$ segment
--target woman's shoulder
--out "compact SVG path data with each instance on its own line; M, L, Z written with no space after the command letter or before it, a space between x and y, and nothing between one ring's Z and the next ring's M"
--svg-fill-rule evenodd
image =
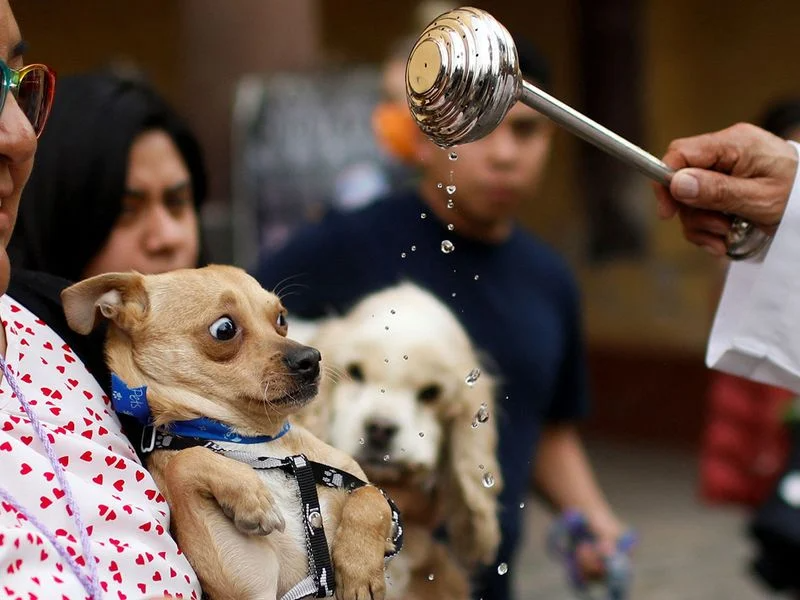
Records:
M67 323L64 313L60 294L72 282L46 273L19 269L12 269L7 295L26 308L40 319L72 348L95 378L107 392L110 380L103 356L103 347L104 329L99 328L88 336L81 335L73 331Z

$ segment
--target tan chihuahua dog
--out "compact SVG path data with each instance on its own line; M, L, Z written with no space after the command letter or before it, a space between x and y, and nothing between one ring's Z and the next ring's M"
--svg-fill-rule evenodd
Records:
M102 317L109 321L105 358L114 377L114 399L140 410L146 395L145 414L149 406L142 451L149 451L147 465L171 507L173 530L179 544L196 571L206 593L213 599L294 599L330 595L343 600L381 599L385 596L384 555L395 551L401 529L395 511L379 489L365 483L364 473L351 457L329 446L298 425L289 425L287 418L314 398L319 384L319 351L287 338L286 312L277 296L266 291L245 272L234 267L214 266L147 276L132 272L100 275L70 286L61 295L69 326L83 335L93 330Z

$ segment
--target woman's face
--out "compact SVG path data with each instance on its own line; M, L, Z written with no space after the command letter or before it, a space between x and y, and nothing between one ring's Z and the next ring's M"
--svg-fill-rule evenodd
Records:
M32 126L21 110L12 94L8 92L0 118L0 295L7 290L10 276L10 264L6 249L16 221L21 192L31 172L37 142ZM13 68L20 68L23 64L21 53L22 45L22 38L17 24L7 0L0 0L0 58Z
M120 272L135 270L144 274L150 274L197 266L199 247L198 220L194 205L190 173L180 153L169 135L159 130L152 130L139 135L134 141L129 154L125 193L122 204L122 211L104 246L84 270L84 277L110 272Z

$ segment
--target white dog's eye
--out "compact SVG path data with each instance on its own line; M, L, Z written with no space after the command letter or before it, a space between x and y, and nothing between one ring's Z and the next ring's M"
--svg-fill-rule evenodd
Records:
M346 371L350 378L356 381L360 382L364 380L364 376L362 368L357 363L352 363L346 367Z
M229 316L223 316L217 320L209 327L209 331L213 337L221 341L227 341L233 339L237 332L237 327L234 321Z
M437 384L430 384L420 389L417 396L420 401L424 403L430 403L436 401L440 397L442 390L441 386Z

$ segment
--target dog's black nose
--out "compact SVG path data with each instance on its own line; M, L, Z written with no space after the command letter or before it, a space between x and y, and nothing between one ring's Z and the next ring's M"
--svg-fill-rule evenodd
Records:
M388 449L391 442L398 431L398 427L394 422L384 419L377 418L369 420L365 425L365 430L367 442L372 449L384 451Z
M284 354L283 360L287 367L292 373L300 376L308 380L315 379L319 374L320 370L319 365L321 358L320 352L316 348L305 346L301 346L291 350Z

